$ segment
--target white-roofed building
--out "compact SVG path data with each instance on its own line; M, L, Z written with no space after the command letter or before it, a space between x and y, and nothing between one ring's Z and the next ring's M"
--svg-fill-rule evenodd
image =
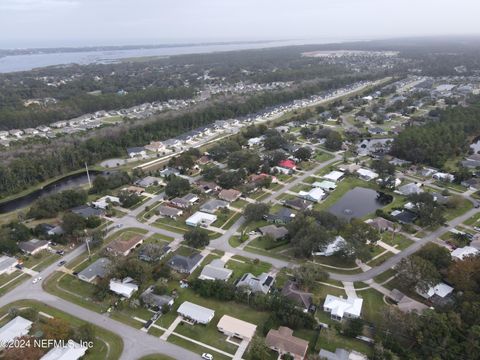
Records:
M321 190L327 191L331 191L335 190L336 186L336 183L332 181L324 180L325 181L318 182L314 182L312 185L313 187L323 189Z
M257 325L252 324L232 317L224 314L220 320L217 325L218 330L226 335L226 336L239 338L240 339L250 341L253 337L255 333Z
M333 171L323 176L324 179L329 180L335 182L337 182L343 178L344 174L344 172L338 171Z
M320 188L312 188L311 190L307 192L305 191L301 191L298 193L300 197L306 200L319 203L326 195L326 193Z
M19 263L17 259L12 257L4 256L0 256L0 275L3 274L9 274L13 273L16 269L15 266Z
M341 236L337 236L332 242L328 244L326 248L323 251L317 252L312 253L312 255L317 256L331 256L335 254L337 252L343 249L346 243L345 239Z
M181 304L177 310L178 313L186 319L196 323L204 324L208 324L213 318L215 314L215 311L193 303L186 301Z
M429 299L433 297L433 296L437 296L441 298L445 298L453 292L454 288L444 283L440 283L432 287L431 287L425 292L422 291L416 288L416 292L420 295L426 299Z
M128 277L127 277L122 280L112 279L111 278L109 285L109 289L113 292L121 296L126 298L130 298L137 290L138 292L138 285L134 283L132 278Z
M20 316L17 316L2 327L0 329L0 343L3 344L10 342L16 338L24 336L28 334L32 325L32 322Z
M423 191L417 183L409 183L399 187L398 188L396 192L401 194L405 196L408 196L414 194L418 194L422 192L424 192Z
M204 267L198 279L205 280L216 280L227 281L234 272L230 269L225 268L225 262L219 259L213 259L212 262Z
M187 219L186 218L186 223L187 225L196 227L197 226L209 226L214 222L217 220L217 216L213 214L210 214L203 212L198 211L195 213Z
M120 204L120 200L119 198L114 196L107 195L93 202L92 203L93 206L97 208L105 210L110 204Z
M474 256L478 254L479 250L473 247L469 246L466 246L462 248L458 248L453 251L452 251L451 255L454 260L463 260L467 257L470 256Z
M54 347L46 354L40 360L77 360L84 356L87 350L87 347L83 346L78 343L73 341L69 341L67 346L59 347Z
M359 298L352 297L344 298L331 295L327 295L323 307L324 311L330 313L332 319L340 321L344 318L356 318L360 317L361 312L363 303L363 299Z
M379 175L376 173L368 169L361 168L357 170L357 173L361 179L368 181L372 180L378 177Z

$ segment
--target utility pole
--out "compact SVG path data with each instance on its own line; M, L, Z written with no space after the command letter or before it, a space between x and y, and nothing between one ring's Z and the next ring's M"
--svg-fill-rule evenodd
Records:
M89 243L89 239L87 235L87 231L85 228L84 232L85 230L85 241L88 253L89 260L91 257L91 253Z
M86 172L88 180L89 185L90 189L92 187L91 180L89 174L89 172L88 167L86 162L85 161Z

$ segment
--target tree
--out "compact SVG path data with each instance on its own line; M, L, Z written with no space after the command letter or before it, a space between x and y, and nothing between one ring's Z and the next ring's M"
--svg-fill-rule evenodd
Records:
M440 276L434 265L430 262L418 256L414 255L403 259L396 265L397 277L398 281L403 289L417 289L425 293L431 287L437 285L440 281Z
M56 318L49 318L42 327L43 334L45 339L64 340L69 340L73 335L73 330L68 322L62 319Z
M445 221L443 208L435 201L433 196L429 193L424 192L417 194L413 194L408 197L409 201L414 204L414 209L418 217L418 221L419 225L424 226L430 226L434 225L443 224Z
M456 261L451 263L450 267L448 268L447 277L450 283L454 286L457 291L472 292L477 294L480 293L480 279L478 275L480 272L480 256L471 256L465 258L461 261Z
M218 185L222 187L223 188L228 189L236 187L242 183L246 176L245 170L241 169L240 169L236 171L230 171L221 173L217 180Z
M343 232L343 236L347 243L345 250L346 255L352 254L363 261L369 260L372 257L370 249L380 238L380 234L378 230L358 219L352 219L349 225L348 224Z
M183 237L187 245L196 248L201 248L207 246L210 242L209 234L208 233L205 229L199 228L195 228L183 234Z
M270 352L262 338L255 336L252 340L250 344L248 352L246 358L248 360L264 360L269 358L270 356Z
M304 258L308 258L312 256L312 252L316 252L326 247L332 240L332 234L324 227L317 222L316 219L310 216L297 215L294 220L288 224L288 228L291 239L290 241L294 250L295 256Z
M311 158L312 154L312 152L310 148L306 147L302 147L295 151L294 156L300 160L303 161L307 161Z
M356 338L358 336L362 334L363 330L364 323L362 319L360 318L353 318L355 319L350 319L344 324L344 328L343 331L344 335L352 338Z
M87 228L92 229L96 228L101 225L102 221L100 217L96 216L91 216L86 219L86 223L85 224Z
M86 220L81 216L77 214L70 212L68 212L63 215L62 222L62 228L66 234L67 234L71 235L75 233L75 231L84 230L86 226Z
M32 336L22 336L17 339L19 344L31 344L28 346L18 346L6 347L2 352L2 358L8 360L37 360L41 358L44 354L44 350L39 346L34 346L34 342L36 338Z
M434 265L437 270L442 270L446 269L451 265L452 261L451 255L449 250L442 246L438 245L434 243L428 243L422 247L419 251L417 251L416 255L430 262Z
M111 271L111 277L122 279L128 277L130 277L140 283L144 283L148 279L150 274L150 270L148 266L142 261L135 257L131 257L117 261L115 265Z
M88 341L86 342L94 341L96 337L96 333L95 329L93 325L89 323L85 323L85 324L79 326L75 331L75 339L78 341Z
M257 152L250 150L240 150L230 154L228 157L228 164L229 168L234 169L246 169L249 173L253 173L258 170L262 162L260 157Z
M119 194L119 199L121 203L124 208L129 208L137 204L141 199L141 197L135 193L131 193L127 191L121 191Z
M186 179L179 177L173 176L167 184L165 188L165 194L170 198L182 196L186 194L187 194L190 189L190 182Z
M262 220L265 215L268 214L270 208L268 204L262 203L257 203L253 204L248 204L245 209L244 212L244 216L247 223Z
M308 263L297 267L293 269L293 275L297 283L301 288L305 290L309 290L313 289L317 282L322 281L326 281L329 277L328 273L321 270L320 267Z
M334 131L330 131L326 139L325 143L325 147L329 150L333 151L337 151L341 149L342 143L342 138L340 134L338 132Z
M222 172L222 171L218 166L214 165L206 165L202 171L203 178L208 181L215 181L215 180Z

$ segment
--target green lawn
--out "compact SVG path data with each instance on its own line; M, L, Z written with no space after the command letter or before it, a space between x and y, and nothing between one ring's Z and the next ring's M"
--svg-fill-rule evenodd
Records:
M262 273L267 272L271 269L272 265L266 262L258 261L247 259L242 262L230 259L226 264L226 268L233 270L232 279L236 280L246 273L251 273L257 276Z
M464 222L465 225L474 226L478 226L478 224L480 220L480 212L478 213L477 213L468 219Z
M24 267L32 269L36 271L40 271L47 267L59 259L60 257L58 254L50 252L46 250L42 250L42 251L34 255L22 256L23 264Z
M159 243L170 242L174 240L172 237L157 233L154 234L146 239L145 240L144 242L147 243Z
M374 278L375 282L376 282L380 284L384 283L385 281L389 279L396 274L396 271L392 269L388 269L388 270L379 275Z
M376 267L382 264L388 259L394 255L394 254L388 251L384 254L374 259L367 262L368 265L372 267Z
M239 209L243 209L245 206L249 204L246 200L240 199L238 199L232 203L231 206Z
M237 247L241 245L244 242L240 241L240 236L233 236L229 239L229 244L233 247Z
M103 328L93 325L97 339L95 340L93 349L89 350L83 359L88 360L118 360L123 350L123 341L119 336ZM45 313L57 318L64 319L73 327L78 327L86 323L85 321L39 302L30 300L22 300L10 304L0 309L2 315L7 313L9 309L13 307L20 308L25 308L29 307Z
M368 322L376 324L381 324L382 318L382 311L390 307L383 300L384 295L376 290L372 289L368 289L360 292L357 295L363 299L363 305L362 310L361 317Z
M452 220L462 215L473 208L473 205L469 200L462 198L462 200L459 205L459 206L453 209L448 209L445 213L445 217L447 220Z
M229 229L239 220L242 215L241 213L235 213L223 224L222 229L228 230Z
M231 360L231 357L228 357L222 354L214 352L211 350L202 346L196 344L181 338L174 335L172 335L168 338L168 342L175 344L198 354L199 354L199 358L202 353L211 353L213 352L214 358L216 360L218 359L223 360Z
M12 274L6 276L2 275L0 282L1 285L5 285L0 288L0 296L2 296L17 286L21 283L29 279L30 277L29 275L20 273L20 271L16 271ZM6 285L3 284L8 284Z
M153 355L148 355L143 357L137 360L175 360L175 359L163 354L151 354Z
M217 216L217 218L213 224L212 222L212 226L220 228L222 228L231 217L236 214L236 213L231 210L226 209L228 210L223 210L217 211L215 215Z
M400 250L403 250L408 247L414 242L403 235L397 233L393 236L391 232L386 232L382 234L382 241L390 245L395 247Z
M314 157L314 159L318 162L322 163L332 159L335 157L331 154L326 152L321 151L317 151Z
M339 334L338 335L334 329L322 329L319 337L317 342L315 350L324 349L333 352L338 348L343 348L349 350L355 350L361 353L368 355L372 355L372 348L366 343L362 341L343 336Z

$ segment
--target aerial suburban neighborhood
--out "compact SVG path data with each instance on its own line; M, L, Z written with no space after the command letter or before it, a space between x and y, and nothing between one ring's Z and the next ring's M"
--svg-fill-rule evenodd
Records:
M251 360L316 360L479 359L480 250L480 40L473 36L318 42L298 40L205 42L83 47L6 47L0 54L0 358L31 360L121 359L126 360L216 359ZM34 3L11 0L0 6L0 30L4 11L48 13L56 8L88 9L123 34L123 28L112 19L123 10L123 4L104 17L103 3L54 0ZM141 0L128 16L140 28L149 14ZM268 11L286 14L283 3ZM152 13L161 13L159 4L151 4ZM276 26L267 16L262 26ZM322 6L310 4L307 9L323 10ZM180 25L184 17L174 16Z

